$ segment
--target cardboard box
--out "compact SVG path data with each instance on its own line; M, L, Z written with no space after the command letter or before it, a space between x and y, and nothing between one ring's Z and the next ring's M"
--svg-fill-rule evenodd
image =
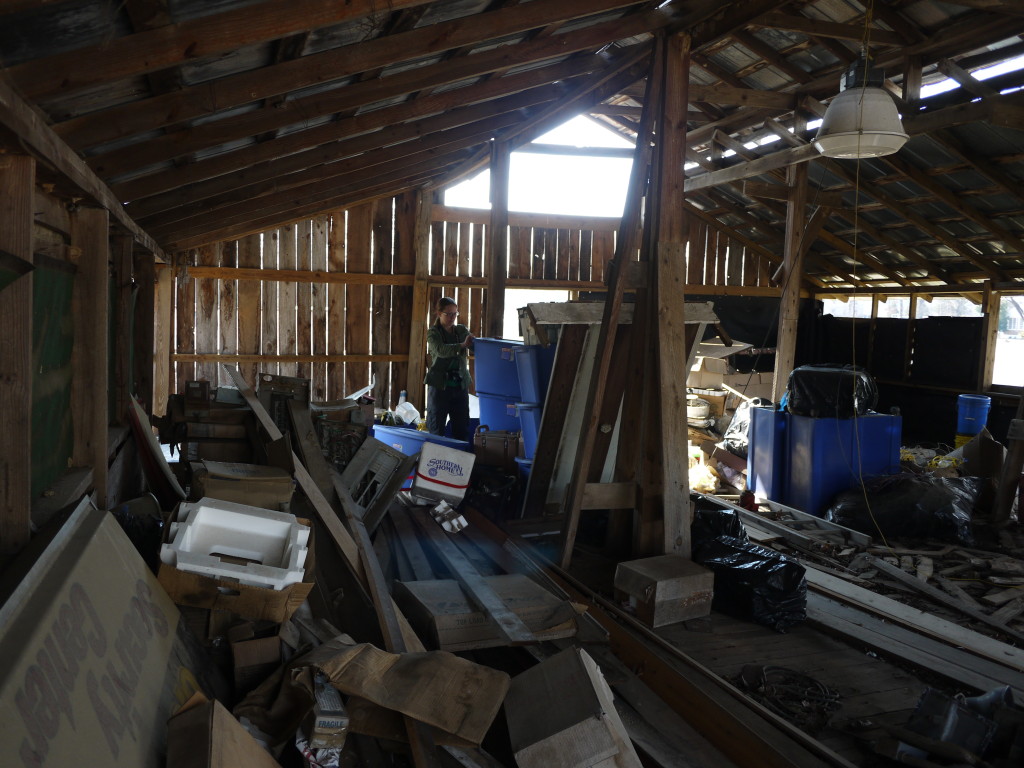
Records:
M315 683L315 697L310 728L310 746L315 749L341 748L344 746L349 728L349 716L340 694L323 676L318 674Z
M773 372L761 372L759 373L731 373L724 376L721 383L725 384L746 396L752 398L758 397L771 399L773 390Z
M255 620L264 619L277 623L288 621L310 593L314 585L314 546L311 529L303 581L280 590L245 585L233 580L219 579L204 575L182 571L166 563L161 563L157 576L160 584L174 602L179 605L228 611L237 616ZM165 544L170 531L170 526L165 526L164 537ZM301 518L296 518L298 522L309 525L311 521Z
M242 765L248 768L280 768L279 763L261 746L223 705L215 700L198 703L184 709L169 720L167 727L168 745L167 768L237 768ZM164 730L155 726L153 730Z
M395 598L418 634L439 650L455 651L508 645L508 640L500 635L483 613L472 606L458 583L453 580L432 580L434 581L395 582ZM570 603L559 599L523 574L505 574L485 578L486 582L539 639L548 640L573 636L576 631L576 612Z
M430 442L424 442L420 450L420 458L417 466L411 493L418 497L437 501L444 500L456 506L462 500L468 487L475 458L475 454Z
M260 684L282 664L281 639L275 635L271 637L257 638L231 643L236 697L240 697Z
M235 502L268 509L287 511L289 509L295 482L286 471L277 467L250 464L222 462L207 460L191 463L192 481L189 500L194 501L206 497Z
M708 389L720 388L724 377L730 371L726 360L720 358L704 357L697 357L687 377L686 385L690 387Z
M714 578L713 572L685 558L675 555L663 555L617 564L614 580L615 590L628 597L640 620L652 627L658 627L708 615L710 611L713 594Z
M178 612L112 515L83 501L31 567L0 611L0 751L8 765L60 768L85 764L117 768L163 768L167 733L163 724L198 688L209 660L188 635Z
M641 764L615 708L612 693L598 666L586 652L577 648L568 648L514 678L504 703L512 748L518 768L592 768L640 768Z

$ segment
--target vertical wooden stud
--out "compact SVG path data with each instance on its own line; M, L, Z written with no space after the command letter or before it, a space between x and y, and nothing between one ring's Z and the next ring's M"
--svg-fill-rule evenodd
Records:
M0 291L0 404L0 553L11 554L19 551L28 543L30 536L31 481L33 314L33 276L30 269ZM31 266L33 258L33 196L35 181L35 160L26 156L0 155L0 248Z
M371 289L369 284L349 284L347 288L346 331L345 353L349 355L368 355L370 351L371 323ZM369 274L372 268L373 203L366 203L350 209L349 216L347 269L354 274ZM370 365L365 362L347 362L346 367L345 392L353 392L370 384L369 376Z
M984 327L979 374L978 391L986 391L991 387L993 380L1001 298L1001 294L997 291L993 291L991 281L986 281L983 296Z
M293 281L282 281L279 286L278 309L278 350L280 355L297 355L296 321L297 311L297 284ZM279 228L279 268L283 270L295 270L297 266L297 225L291 224ZM285 362L280 365L280 375L296 376L296 362Z
M196 328L195 351L199 354L212 354L218 352L218 281L214 278L197 278L196 282ZM200 247L197 252L197 266L220 266L221 242ZM195 375L198 380L205 380L215 387L218 380L218 364L214 362L197 364Z
M326 285L314 282L311 287L312 333L312 355L323 355L327 354L327 304ZM311 269L315 271L327 271L327 242L329 223L328 216L319 216L313 219L310 254ZM311 363L311 396L314 401L323 401L327 400L326 377L326 363Z
M195 279L187 271L195 262L195 251L190 250L178 254L175 260L176 275L175 322L175 352L179 354L191 354L195 352L195 312L196 292ZM182 394L185 390L185 382L195 378L195 363L178 361L174 363L175 391Z
M237 315L237 281L233 279L221 279L219 287L219 326L220 348L221 354L230 355L238 354ZM239 245L238 241L229 241L224 243L221 255L221 267L232 268L238 266L238 255ZM222 368L218 372L218 380L220 384L228 383Z
M304 283L296 283L296 318L297 356L312 355L312 284ZM302 271L310 271L312 262L312 220L304 220L297 225L297 270ZM312 378L312 368L310 363L300 362L296 368L296 377Z
M152 372L152 416L165 416L167 411L172 371L171 366L171 344L173 333L173 303L174 277L172 269L160 269L156 277L153 298L153 322L152 326L153 350L151 362Z
M262 281L261 289L262 293L260 342L260 354L268 356L278 355L279 331L278 322L279 280ZM277 270L279 263L279 231L275 229L263 232L262 269ZM279 374L279 363L264 361L261 365L261 370L266 373Z
M333 283L323 286L327 293L327 335L326 350L329 355L344 355L346 335L350 330L347 326L346 307L346 285L342 283ZM341 274L346 271L347 245L347 226L345 210L338 210L330 213L327 243L327 265L329 272ZM343 396L345 389L345 362L329 362L326 366L328 400L338 400ZM358 248L359 244L355 242L354 247ZM348 290L352 291L352 286L348 286Z
M395 199L385 198L376 202L373 207L373 240L372 273L382 275L396 274L394 254L394 229ZM377 355L392 355L392 325L395 319L392 314L392 301L393 287L388 285L373 285L371 291L370 301L371 313L371 353ZM391 363L383 362L373 362L370 367L372 376L376 382L375 396L379 402L396 403L400 388L392 388ZM405 312L404 306L398 311Z
M155 323L155 294L156 284L155 261L153 254L147 253L136 253L133 258L133 272L138 294L135 304L134 325L134 393L145 411L150 412L154 405ZM164 264L162 271L169 271Z
M416 221L414 234L415 252L415 276L413 289L409 351L408 380L406 388L409 400L421 413L425 413L426 335L430 312L428 305L428 283L430 259L431 216L432 204L431 198L426 193L418 192L415 208L416 212Z
M237 314L238 354L255 355L260 353L261 309L261 281L246 279L237 281ZM238 244L238 268L260 269L262 261L262 235L258 233L242 237ZM260 366L256 364L243 364L239 366L245 379L254 390L258 388L257 376Z
M415 280L416 264L416 239L418 192L406 192L396 199L395 218L394 273L400 275L411 275ZM405 354L411 357L410 336L413 325L413 286L394 286L392 291L390 349L393 354ZM410 399L415 394L418 409L421 401L422 380L417 391L410 384L410 365L408 361L392 364L392 394L407 388Z
M803 271L803 250L801 243L806 223L807 182L808 176L807 164L801 163L789 167L786 171L790 197L788 202L784 253L784 272L780 312L776 358L773 382L773 401L779 402L788 384L788 377L794 366L799 308Z
M507 270L508 242L508 191L511 149L509 143L494 141L491 150L490 197L491 205L489 251L489 257L486 270L487 278L487 302L485 328L487 336L498 338L503 335L505 303L504 298Z
M132 336L132 263L133 237L124 233L119 233L113 240L111 253L113 265L115 300L115 324L114 347L111 351L114 363L114 378L111 384L113 391L113 411L110 415L112 423L126 425L132 387L132 376L131 357L133 349Z

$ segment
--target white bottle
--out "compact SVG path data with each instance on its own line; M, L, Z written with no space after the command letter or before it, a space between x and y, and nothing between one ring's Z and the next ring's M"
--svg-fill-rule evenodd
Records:
M406 402L407 398L407 390L401 390L399 395L398 404L399 406Z

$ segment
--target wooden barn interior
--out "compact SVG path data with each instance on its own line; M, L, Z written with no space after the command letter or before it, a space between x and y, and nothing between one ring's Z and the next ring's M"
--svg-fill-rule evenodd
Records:
M1024 534L1019 530L1024 414L1024 2L1009 0L0 0L0 709L10 765L207 766L747 766L1024 765ZM877 390L871 413L899 426L887 438L900 477L918 483L896 512L904 523L927 486L951 495L939 526L881 528L882 496L858 482L874 527L865 532L755 487L755 453L777 472L783 449L731 450L724 423L756 410L750 399L787 400L794 368L858 366ZM549 355L551 373L528 462L517 437L494 464L474 434L474 480L449 512L399 490L416 462L366 436L403 399L424 414L428 331L441 296L452 297L473 336L478 384L482 341L509 338L506 314L518 314L517 339ZM232 477L259 499L282 473L289 498L259 520L308 532L296 582L274 589L180 571L161 557L185 528L200 464L261 466L269 476ZM632 161L621 217L510 211L508 181L521 154ZM822 121L860 88L898 110L895 149L844 155L825 154ZM542 137L579 115L629 143L630 149L552 144ZM446 191L489 171L489 209L446 205ZM726 573L708 564L702 535L754 559ZM986 402L979 429L961 436L963 395ZM225 563L263 562L241 546L224 548ZM817 457L797 473L816 483Z

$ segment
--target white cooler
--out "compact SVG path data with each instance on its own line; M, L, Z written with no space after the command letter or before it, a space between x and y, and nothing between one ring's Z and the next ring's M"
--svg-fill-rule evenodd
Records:
M454 505L461 501L468 487L475 458L475 454L432 443L426 442L422 446L412 486L412 495L423 499L439 501L444 500Z

